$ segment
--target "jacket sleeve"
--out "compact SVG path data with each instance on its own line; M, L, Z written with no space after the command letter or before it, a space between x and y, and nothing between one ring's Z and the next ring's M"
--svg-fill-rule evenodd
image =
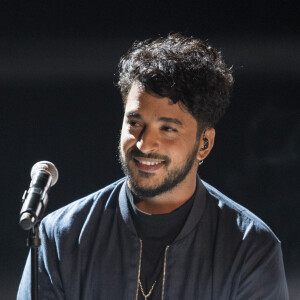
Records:
M40 228L41 245L39 248L39 272L38 276L39 284L39 299L48 300L63 300L64 296L62 284L60 277L59 266L59 261L56 249L54 242L50 240L46 233L43 223L41 223ZM29 253L25 267L19 287L17 296L17 300L31 300L31 264L30 253Z
M268 300L288 300L289 298L284 268L280 241L279 241L272 247L267 247L264 245L258 246L252 254L245 262L242 270L239 288L236 299L239 300L257 300L261 299Z

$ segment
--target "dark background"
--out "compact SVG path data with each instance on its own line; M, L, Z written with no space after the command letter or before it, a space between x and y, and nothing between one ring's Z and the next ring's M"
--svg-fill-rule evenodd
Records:
M298 25L299 13L296 2L286 1L149 1L0 1L0 77L1 199L0 203L1 231L0 299L14 299L28 251L26 247L26 233L18 226L18 216L23 192L30 184L30 169L35 162L46 159L55 163L60 173L60 179L51 192L47 213L98 189L122 176L117 160L117 147L122 118L121 98L115 85L118 60L135 40L142 40L177 31L205 39L222 51L228 64L233 65L235 82L231 105L227 114L216 128L217 133L215 147L199 171L201 177L262 218L274 231L282 242L286 270L291 299L300 299L299 218L299 183L298 168L300 139L299 108L300 43Z

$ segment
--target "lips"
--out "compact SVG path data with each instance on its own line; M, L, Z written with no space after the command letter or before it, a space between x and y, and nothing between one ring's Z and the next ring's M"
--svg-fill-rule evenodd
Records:
M142 171L148 172L152 172L157 170L162 167L165 163L165 161L163 160L149 158L139 157L134 157L134 159L133 159L138 168Z

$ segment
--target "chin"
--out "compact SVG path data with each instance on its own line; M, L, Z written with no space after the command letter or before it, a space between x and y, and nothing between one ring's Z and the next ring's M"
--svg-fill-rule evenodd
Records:
M132 184L138 187L148 189L154 189L162 184L164 180L159 177L158 174L140 171L136 171L138 172L130 172L130 173L129 177Z
M133 184L142 188L154 188L161 184L162 182L162 180L158 180L152 177L156 176L155 175L150 173L147 173L143 174L134 176L130 176L130 178Z

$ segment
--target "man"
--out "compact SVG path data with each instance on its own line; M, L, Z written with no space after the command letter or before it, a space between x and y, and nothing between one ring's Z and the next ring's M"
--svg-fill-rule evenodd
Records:
M120 142L120 161L126 177L47 216L42 222L40 228L42 243L39 254L40 270L40 294L42 299L211 299L288 299L280 242L264 223L246 209L229 199L197 176L197 169L210 152L214 143L215 133L214 126L225 111L233 81L230 68L225 65L221 54L200 40L175 34L157 40L138 43L121 59L119 85L123 98L125 110ZM29 299L30 263L28 259L18 293L19 299Z

